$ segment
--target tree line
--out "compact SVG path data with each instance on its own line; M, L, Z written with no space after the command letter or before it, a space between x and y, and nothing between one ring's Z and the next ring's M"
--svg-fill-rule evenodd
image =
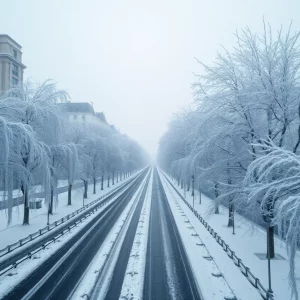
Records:
M64 180L68 182L68 205L72 205L72 190L75 180L82 180L84 187L84 198L87 198L89 180L93 182L93 193L96 193L97 182L100 182L100 187L103 191L105 179L108 187L123 179L133 172L147 165L148 155L135 141L113 129L107 124L103 122L91 123L70 122L60 103L65 103L68 99L68 94L63 90L59 90L54 83L48 80L41 84L34 84L30 82L15 87L0 96L0 141L1 145L0 160L0 183L2 192L2 201L7 201L8 219L8 226L11 222L13 202L13 192L16 188L22 193L24 200L24 211L23 224L29 224L29 201L34 195L36 185L40 186L45 196L45 203L48 207L48 213L52 215L54 206L57 200L57 188L59 180Z
M196 79L192 86L195 104L174 115L165 134L161 137L158 155L158 160L161 167L178 181L178 185L188 191L191 185L192 175L195 179L195 187L214 199L213 213L218 214L220 202L229 208L228 227L234 226L234 212L237 210L251 219L265 227L267 231L267 251L271 258L275 258L274 239L274 229L286 241L290 260L290 279L293 295L298 300L295 276L294 257L299 244L300 224L300 146L300 55L299 32L294 32L291 26L286 31L282 28L274 33L270 25L264 22L262 34L253 33L248 27L235 33L236 42L232 49L221 48L212 66L198 60L202 75L196 75Z

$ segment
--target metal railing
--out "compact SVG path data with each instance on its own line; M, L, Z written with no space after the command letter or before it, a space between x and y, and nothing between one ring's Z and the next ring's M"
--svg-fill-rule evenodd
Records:
M52 223L32 234L29 234L27 237L23 238L16 242L12 244L7 245L4 249L0 249L0 258L10 253L14 250L21 247L26 244L32 241L50 231L81 213L82 212L89 208L110 195L119 189L121 189L126 184L132 181L137 175L125 182L121 185L113 189L95 200L87 204L71 213ZM103 204L103 205L107 203L107 201L106 200Z
M133 177L119 186L98 198L90 203L68 215L38 231L19 241L13 244L9 245L0 251L6 251L0 257L5 255L22 246L36 238L48 232L73 217L77 215L81 212L96 204L91 210L85 214L84 214L77 220L69 226L64 228L62 231L58 232L56 236L50 237L48 241L42 242L40 246L37 243L37 248L26 253L26 249L24 249L24 254L22 254L21 258L17 259L12 263L7 264L7 267L3 267L0 271L0 276L1 276L14 269L20 264L24 261L32 258L32 256L44 249L49 245L56 242L57 240L79 224L80 223L94 213L112 199L115 193L122 191L124 187L132 185L130 183L134 184L135 179L139 178L139 175L143 173L144 170L139 172ZM96 203L103 199L103 198L107 198L105 200L97 204Z
M173 188L178 195L184 202L198 219L215 239L227 254L233 261L235 265L239 268L241 272L253 286L257 289L264 300L274 300L274 296L262 285L260 281L250 270L250 268L245 265L240 258L236 256L235 251L231 250L229 246L217 233L201 216L192 206L181 194L165 174L162 171L162 173L166 179Z

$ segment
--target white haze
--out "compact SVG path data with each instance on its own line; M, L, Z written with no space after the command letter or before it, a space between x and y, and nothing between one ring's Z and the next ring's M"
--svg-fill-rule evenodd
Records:
M293 18L295 28L299 28L299 22L300 1L259 0L245 1L237 0L233 1L161 0L144 1L138 0L116 1L90 0L86 1L74 0L53 0L49 1L31 0L0 0L0 32L8 34L23 46L23 61L26 66L25 77L41 82L48 78L54 79L58 84L59 88L66 89L74 102L93 102L96 111L104 111L109 121L122 131L135 139L154 156L160 135L165 131L168 120L172 113L192 102L190 84L194 79L193 73L202 72L194 57L211 64L221 44L230 48L234 42L234 31L247 25L255 31L262 31L262 16L276 28L282 24L287 26Z

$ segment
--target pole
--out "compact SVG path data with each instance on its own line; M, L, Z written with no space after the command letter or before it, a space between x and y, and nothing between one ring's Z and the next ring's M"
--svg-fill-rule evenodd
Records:
M269 241L270 236L269 227L270 229L270 224L268 224L267 231L267 250L268 254L267 252L268 260L268 284L269 282L268 294L267 299L273 299L268 297L271 295L273 295L273 292L271 286L271 266L270 249L270 239Z
M50 217L50 201L48 205L47 219L47 225L51 224L50 223L50 219L49 221Z
M194 191L194 175L190 176L192 177L192 190L193 204L193 213L194 211L194 198L195 200Z

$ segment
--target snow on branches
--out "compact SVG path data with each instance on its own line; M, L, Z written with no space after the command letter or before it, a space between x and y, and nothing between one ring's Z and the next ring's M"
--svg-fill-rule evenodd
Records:
M2 148L0 155L0 181L3 192L1 201L7 201L8 215L8 226L11 222L13 199L13 189L21 190L24 200L24 213L23 224L29 224L30 217L29 202L34 195L35 186L41 186L44 193L45 203L48 207L48 213L52 214L57 194L56 188L59 180L68 180L68 205L72 205L72 190L75 180L83 180L85 188L83 197L87 197L87 188L90 181L94 182L94 194L96 190L96 182L100 178L103 186L104 176L114 184L115 179L121 179L122 174L129 173L142 167L147 163L147 156L142 148L126 136L114 130L107 124L74 124L68 120L68 116L60 108L59 104L65 102L68 98L68 94L62 90L58 90L52 81L48 80L39 85L27 82L22 86L17 86L0 97L0 141Z
M190 110L177 114L170 123L168 130L161 139L158 154L158 160L161 167L175 178L181 187L188 190L193 175L197 188L216 200L214 212L218 213L217 204L221 202L229 207L229 215L228 226L233 226L234 211L238 209L239 213L270 229L270 244L274 245L274 226L281 228L291 253L291 280L293 276L293 254L299 233L297 214L298 175L300 135L300 44L299 40L300 32L293 32L290 26L286 32L282 28L275 34L269 25L264 22L262 34L257 34L246 28L236 33L236 46L230 51L224 48L217 54L215 63L210 66L198 60L203 72L192 85L196 107Z

